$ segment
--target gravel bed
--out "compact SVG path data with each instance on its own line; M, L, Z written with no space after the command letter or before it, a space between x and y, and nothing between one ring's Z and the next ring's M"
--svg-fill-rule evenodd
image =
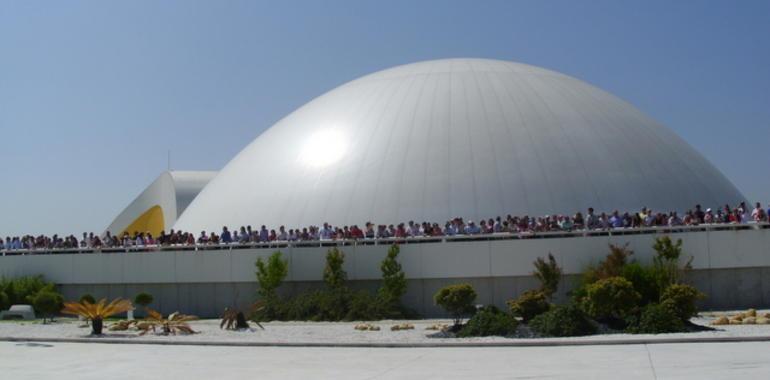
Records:
M265 329L261 330L252 323L253 328L245 331L229 331L219 329L219 320L202 320L191 322L191 327L199 333L191 335L162 336L151 333L140 337L136 331L111 332L105 327L104 338L150 341L173 340L183 342L239 342L291 344L436 344L542 342L550 340L583 342L640 339L770 337L770 325L738 325L714 326L714 330L684 333L652 335L646 334L635 335L618 333L566 338L538 338L525 326L521 326L514 337L494 337L454 338L449 334L425 329L437 323L449 324L451 320L428 320L368 322L380 327L381 331L358 331L353 328L361 322L277 322L263 323ZM74 319L59 319L53 323L43 324L38 321L0 322L0 339L90 338L90 327L80 327L84 324ZM690 322L707 327L711 321L725 313L704 313ZM414 330L390 331L391 326L407 322L414 325Z

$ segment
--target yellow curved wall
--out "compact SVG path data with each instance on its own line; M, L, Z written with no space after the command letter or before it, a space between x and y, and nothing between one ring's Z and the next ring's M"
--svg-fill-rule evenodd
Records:
M126 232L132 235L136 232L150 232L156 238L164 228L164 222L163 211L160 206L156 205L146 211L136 219L117 236L121 236Z

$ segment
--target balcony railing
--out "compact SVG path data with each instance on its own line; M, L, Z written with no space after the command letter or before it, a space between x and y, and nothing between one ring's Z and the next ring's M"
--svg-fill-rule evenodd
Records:
M746 224L703 224L695 226L673 226L634 228L618 228L595 230L558 231L510 233L506 232L487 234L395 238L355 239L319 240L287 241L276 241L260 243L242 243L154 245L134 245L126 247L78 248L47 248L0 250L1 256L25 255L74 254L148 253L162 251L202 251L256 249L276 249L294 247L335 247L365 245L418 244L427 243L437 243L504 240L603 237L654 234L672 234L694 232L721 231L737 231L770 229L770 223L748 223Z

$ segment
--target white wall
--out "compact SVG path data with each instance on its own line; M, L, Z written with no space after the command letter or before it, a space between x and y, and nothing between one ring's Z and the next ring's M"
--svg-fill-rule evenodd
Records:
M238 249L203 251L172 251L141 253L64 254L11 256L0 257L0 275L7 277L42 274L50 280L60 284L137 284L160 283L226 283L255 281L255 262L258 257L268 257L275 249ZM649 263L653 254L652 246L655 234L641 235L459 242L407 244L401 246L400 260L408 279L479 278L529 276L532 271L532 261L553 252L566 274L579 274L588 264L601 260L608 252L607 244L629 244L637 259ZM757 230L692 232L671 235L683 239L685 255L693 256L693 269L714 269L770 267L770 229ZM351 280L376 280L380 278L379 264L386 254L388 246L360 245L340 247L346 255L345 267ZM321 281L327 247L296 247L281 250L290 262L289 281Z

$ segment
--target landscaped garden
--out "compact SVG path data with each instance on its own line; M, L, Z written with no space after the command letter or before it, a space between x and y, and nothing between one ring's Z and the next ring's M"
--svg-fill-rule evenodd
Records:
M740 312L697 315L696 303L706 295L685 282L690 260L682 255L682 244L665 236L655 240L655 255L651 263L639 263L627 246L610 245L605 259L585 267L578 286L569 292L566 301L557 303L554 296L562 285L562 269L551 254L534 261L532 273L540 285L508 301L506 308L477 304L477 293L469 283L456 283L440 289L433 298L450 319L420 319L416 312L405 307L400 300L407 291L407 281L398 259L399 245L390 246L381 262L381 281L377 291L352 290L344 270L345 253L336 247L327 251L322 288L287 296L279 295L290 268L280 251L256 262L257 293L253 304L246 309L226 308L220 320L203 320L177 312L165 316L151 308L153 297L146 293L137 294L133 300L98 300L86 293L76 301L65 302L54 285L37 276L0 280L0 307L7 309L10 305L29 304L42 320L0 323L0 338L83 338L91 336L144 339L181 339L189 341L228 341L302 343L359 343L412 344L444 342L497 342L551 338L584 339L620 339L641 334L676 334L668 336L732 336L764 334L765 324L770 324L770 314L751 310ZM132 313L137 319L125 319L126 313Z

